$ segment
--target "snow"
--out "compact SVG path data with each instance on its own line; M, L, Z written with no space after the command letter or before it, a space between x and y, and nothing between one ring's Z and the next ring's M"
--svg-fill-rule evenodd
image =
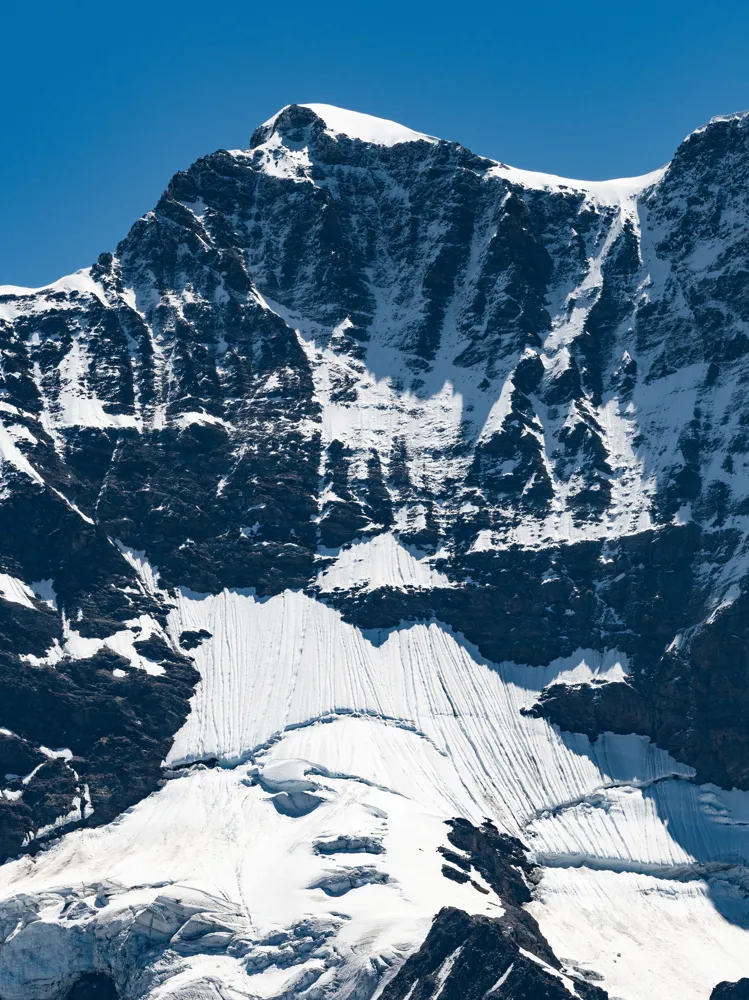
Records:
M333 137L344 135L350 138L387 147L406 142L423 141L433 144L440 141L434 137L415 131L396 122L326 104L313 103L300 105L309 109L325 122L327 133ZM288 105L263 124L271 127Z
M476 822L488 815L503 828L525 840L548 871L586 864L607 872L649 873L670 885L685 876L703 884L714 870L747 856L745 824L749 809L747 793L725 793L711 786L694 786L690 771L641 738L605 734L592 746L585 737L559 733L545 722L519 713L548 682L622 676L621 656L597 662L589 652L540 668L485 663L471 648L437 624L418 624L379 634L373 644L332 610L302 595L289 593L259 603L251 595L227 592L210 598L181 595L169 631L205 628L214 635L195 652L202 677L187 724L177 736L170 759L176 762L214 755L228 764L244 759L312 761L327 774L354 776L369 788L388 789L433 815L463 815Z
M88 925L103 942L130 919L147 935L157 935L160 920L213 919L203 953L172 951L170 977L152 995L165 998L177 987L213 997L205 983L220 982L222 997L272 997L342 984L351 996L379 964L392 971L423 940L433 915L445 904L497 916L501 901L441 877L438 847L446 843L445 820L460 815L478 823L486 817L527 844L544 873L531 909L566 967L599 973L612 997L704 1000L717 980L749 975L749 907L740 889L749 863L749 794L695 783L693 771L641 737L604 733L594 742L524 714L547 684L623 680L627 661L617 650L583 650L543 667L489 662L471 644L438 621L409 621L391 629L364 633L313 596L290 591L262 600L247 590L200 596L185 589L166 595L145 555L114 541L148 595L169 599L168 637L176 647L183 630L211 633L192 653L202 678L166 761L164 786L109 826L71 833L32 860L24 857L0 869L0 892L45 899L42 917L5 947L0 992L15 999L30 993L2 978L28 974L23 952L38 955L41 976L48 951L32 935L53 927L75 957ZM311 366L324 444L338 439L353 450L352 478L363 477L374 449L386 474L395 442L404 441L413 490L448 490L464 476L476 446L501 431L511 406L516 355L503 357L479 392L477 372L454 364L462 345L459 320L492 230L476 229L464 286L449 306L442 341L431 371L415 384L404 358L409 333L421 319L421 303L392 292L393 273L371 274L372 320L365 363L340 352L350 316L323 327L254 292L249 296L295 328ZM655 484L678 459L685 416L694 412L706 366L695 363L651 382L640 379L626 403L613 396L552 409L537 402L532 434L539 440L554 492L551 515L478 535L473 549L609 538L648 529ZM563 372L600 292L605 259L627 222L639 230L642 196L664 173L607 182L573 181L496 164L483 175L535 190L580 192L586 201L611 212L575 289L553 289L551 329L538 353L547 375ZM321 550L317 594L451 587L433 558L402 542L396 531L425 525L423 504L395 507L395 531L380 530L336 551ZM575 524L569 502L577 485L557 478L551 463L561 430L589 420L599 430L611 469L612 505L596 523ZM141 414L111 414L87 386L89 365L85 337L77 337L59 367L59 399L43 399L43 425L54 438L59 426L147 427ZM156 620L144 615L105 639L86 639L66 622L64 642L30 666L112 649L139 670L164 671L135 650L135 641L164 633ZM314 103L328 133L385 146L436 139L381 119ZM73 290L106 303L104 290L84 271L42 289L0 288L0 316L49 308L48 296ZM276 133L250 154L268 176L310 182L310 150L290 148ZM22 424L0 425L0 461L44 484L21 449L36 441ZM66 929L62 905L97 883L112 887L106 903ZM3 573L0 595L30 608L35 595L55 606L53 581L30 584ZM736 559L713 590L713 618L739 597ZM709 410L733 433L732 399L716 390ZM296 927L306 920L319 936L315 948L295 951ZM169 359L152 334L158 389L169 382ZM163 297L177 316L197 295L189 288ZM172 419L175 427L224 421L193 410ZM655 265L642 294L656 299L666 279ZM47 831L87 812L86 794ZM620 330L616 356L633 360L632 337ZM219 955L204 952L238 938L243 946ZM365 846L360 850L319 851L318 843ZM166 426L166 405L160 403L149 426ZM719 253L717 244L691 265L702 268ZM121 297L131 308L144 301L129 288ZM439 970L438 994L456 953ZM634 357L643 373L652 358ZM338 386L355 386L342 402ZM2 415L19 415L5 402Z
M63 654L79 660L92 657L105 648L109 649L128 660L134 668L143 670L151 675L160 675L164 673L164 667L141 654L135 649L134 642L146 640L155 635L162 635L162 630L156 621L148 615L142 615L124 623L127 627L105 638L85 638L73 629L68 629L62 649Z
M504 178L511 182L533 190L567 191L570 193L581 192L598 206L627 208L634 205L636 198L659 181L665 175L668 165L637 177L597 181L590 181L566 178L555 175L512 167L498 162L490 170L487 176L496 176Z
M129 910L137 912L158 895L168 913L179 914L176 902L200 891L204 916L221 922L248 943L235 958L222 959L221 980L241 996L278 996L290 979L297 983L306 976L336 976L346 982L374 975L369 956L381 956L383 966L396 965L424 939L434 915L443 903L474 912L498 915L503 911L496 897L441 878L439 846L446 843L446 828L439 817L426 813L394 792L349 779L318 777L316 781L324 799L317 809L297 819L279 814L265 789L243 770L216 769L194 772L167 782L164 788L127 812L115 825L71 834L41 857L41 867L25 857L1 869L3 895L36 892L45 886L85 886L106 876L110 887L103 911L90 910L99 926L121 926ZM366 884L333 899L315 885L328 871L341 871L358 860L353 854L334 857L316 855L314 843L333 832L371 834L383 838L385 853L365 856L367 864L389 875L389 882ZM203 975L220 960L205 954L181 962L175 953L171 972L179 974L172 987ZM304 952L304 937L293 933L294 926L302 924L318 935L325 930L338 956L319 946L313 956ZM4 953L4 977L23 973L23 934ZM69 943L74 955L78 937ZM113 931L100 932L105 940Z
M706 1000L719 980L735 981L748 974L747 930L738 923L725 917L721 911L738 913L743 906L739 892L727 885L709 886L703 881L664 881L653 876L576 868L547 870L529 907L554 950L565 962L601 974L610 996L630 1000L641 1000L645 997L672 998L676 1000Z
M37 288L9 285L0 285L0 296L11 296L23 298L44 293L65 293L76 292L98 298L104 305L108 304L103 287L92 277L90 268L84 268L51 283ZM0 303L0 315L10 319L16 314L6 315L6 311L21 310L26 311L29 303Z
M4 467L6 463L28 476L38 484L45 485L41 476L19 449L1 419L0 421L0 475L5 478Z
M349 546L337 551L335 561L318 575L317 584L321 592L356 589L370 591L386 587L391 587L403 590L408 588L427 589L434 587L450 587L451 583L445 575L433 569L427 557L412 546L405 546L391 533L383 532L371 538L357 540Z
M690 134L694 135L702 133L709 128L712 124L734 121L741 121L749 116L749 111L744 111L736 112L726 115L717 115L710 118L708 122L694 130Z
M54 582L51 578L31 583L30 587L36 599L40 601L53 609L57 609L57 595L54 586Z
M514 966L514 962L512 962L505 971L500 976L490 989L486 992L485 997L497 991L503 984L509 976Z
M102 286L91 277L91 268L84 268L48 284L34 288L10 285L0 285L0 296L9 295L19 296L36 294L40 292L55 292L60 291L65 292L76 291L97 296L106 304L106 300L103 296Z
M169 631L206 629L214 636L194 652L202 676L188 721L176 737L169 760L174 763L215 757L229 764L249 758L265 746L273 757L280 739L284 758L313 760L332 773L356 774L380 787L390 787L448 817L460 814L478 822L487 814L513 834L527 839L544 864L569 863L583 857L614 866L702 866L744 853L742 823L731 819L740 808L712 789L709 800L688 780L693 772L641 738L605 734L592 746L585 737L559 733L543 721L520 713L549 682L592 679L589 653L542 668L486 664L475 651L436 623L414 625L379 634L371 641L334 611L301 594L287 593L260 603L250 595L226 592L213 598L181 595ZM622 671L619 659L610 658L607 672Z
M91 393L86 383L90 361L86 343L83 338L75 338L69 351L58 366L60 377L60 389L54 413L50 421L54 427L138 427L138 421L134 415L109 413L104 407L104 403Z
M388 469L394 441L400 438L406 442L410 478L416 487L437 490L446 479L460 476L470 464L470 456L454 459L450 454L460 442L465 429L467 407L475 407L480 413L482 396L465 372L446 362L438 364L429 379L428 391L420 394L398 387L406 374L403 353L387 346L379 349L378 365L363 368L324 343L352 324L347 317L331 331L326 331L274 301L263 299L262 305L282 318L296 333L312 369L316 398L322 409L322 430L324 444L339 440L354 452L351 468L352 477L365 477L370 450L378 451L384 471ZM338 402L335 390L338 379L351 379L356 387L356 398L351 402ZM389 318L383 317L383 327Z
M158 593L159 585L159 572L149 562L144 551L132 549L117 539L110 539L130 566L136 573L145 594L154 595Z
M21 580L6 573L0 573L0 597L8 601L20 604L28 608L34 609L33 600L35 596L34 591Z
M490 410L479 435L479 442L485 442L502 429L506 418L511 411L512 395L515 387L511 376L505 380L500 393Z
M611 501L598 521L577 524L568 504L576 485L574 476L566 482L559 479L549 462L547 468L554 492L550 514L542 519L526 518L502 531L481 531L473 545L473 552L502 548L515 544L531 549L549 545L619 537L652 529L651 506L657 483L648 458L636 445L640 426L636 409L631 405L624 407L616 397L606 399L599 408L587 403L585 414L600 431L610 469ZM562 427L583 420L573 403L569 411L553 420L548 409L539 403L538 408L543 415L543 439L546 453L552 451Z
M193 653L201 676L186 723L176 736L167 767L215 757L218 767L166 771L172 780L109 826L72 833L33 860L23 858L0 869L1 895L50 893L54 887L106 881L121 886L94 919L105 924L150 903L160 891L170 913L187 891L207 894L206 919L232 922L219 941L238 933L246 944L227 955L174 954L169 971L180 984L218 975L234 997L274 997L307 984L371 983L378 960L389 976L424 939L433 916L444 904L497 917L502 901L441 877L438 847L447 843L445 820L460 815L478 823L488 816L501 828L524 839L545 872L533 911L563 961L599 971L625 1000L655 995L676 1000L697 1000L703 985L724 978L723 968L749 973L744 929L708 909L721 892L741 914L733 872L746 861L749 795L692 783L692 772L641 737L604 734L594 743L521 713L548 683L620 679L628 669L625 656L582 650L543 668L485 661L474 647L435 621L365 634L314 598L292 591L261 601L245 590L203 596L184 590L174 593L166 630L174 644L183 630L205 629L212 634ZM679 966L648 943L644 992L633 993L634 973L618 970L611 942L628 937L619 950L638 947L675 896L685 928L707 921L700 947L679 956ZM276 962L268 957L270 946L304 919L331 944ZM349 558L337 571L345 581L382 579ZM141 555L126 553L152 588L159 580ZM590 907L607 911L602 933L591 934ZM398 541L384 534L359 545L395 547ZM345 850L351 844L381 843L382 853ZM5 967L16 970L14 950L9 951ZM319 853L318 842L344 846Z
M435 974L436 984L437 988L433 995L433 1000L437 1000L442 993L446 982L452 970L462 951L464 946L458 946L454 951L447 956L438 969Z
M479 389L483 374L454 364L463 343L456 331L447 328L431 370L421 376L419 390L414 390L400 341L420 316L419 302L398 303L398 296L384 287L372 287L375 306L365 364L347 357L337 346L336 337L352 325L349 317L328 329L265 297L258 301L295 329L311 367L322 418L323 443L339 440L352 451L351 476L365 479L368 456L375 450L386 475L397 443L405 444L405 457L411 482L416 489L437 493L449 483L465 481L477 446L501 431L511 409L515 366L528 353L504 357L494 376ZM638 384L632 402L624 403L609 393L598 406L586 401L584 414L547 407L533 398L537 418L532 431L539 440L554 494L549 514L541 517L531 514L518 518L515 508L495 519L499 527L478 533L471 550L480 551L517 546L529 548L617 537L652 530L651 506L658 476L678 450L678 427L654 434L664 450L662 459L643 450L640 427L664 411L662 390L671 395L671 387ZM625 200L605 230L579 284L561 299L539 358L548 374L569 366L569 345L582 334L587 317L602 291L602 265L628 219L639 228L637 201ZM584 418L598 429L611 471L611 502L596 520L579 523L570 502L581 486L578 476L563 481L556 475L552 457L560 451L560 434L568 422ZM457 314L471 299L469 281L450 307ZM479 258L484 235L475 234L470 259ZM623 198L636 190L635 182L616 188ZM339 385L353 386L348 399L340 400ZM677 422L681 400L675 411L669 399L668 418ZM443 516L450 516L449 501Z
M307 148L297 149L289 148L283 141L280 135L273 133L266 141L254 149L251 154L258 162L260 169L270 177L298 182L312 182L311 172L312 163ZM243 150L237 150L232 153L240 158L249 155Z
M174 418L173 423L181 429L185 429L194 424L206 425L210 424L223 426L231 430L231 425L221 418L203 411L191 411L179 414Z
M512 167L497 161L486 176L499 176L529 189L582 192L599 206L628 206L644 191L658 182L665 173L667 166L637 177L597 181L576 180L545 173ZM310 103L299 105L311 110L325 122L327 135L334 137L342 135L365 142L388 147L401 143L420 141L435 144L445 140L412 129L397 122L327 104ZM283 112L292 105L287 105L262 124L266 127L272 127Z

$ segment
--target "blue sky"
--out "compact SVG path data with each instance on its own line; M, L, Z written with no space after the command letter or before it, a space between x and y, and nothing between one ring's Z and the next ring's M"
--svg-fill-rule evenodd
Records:
M712 4L650 0L551 3L526 0L461 3L380 0L376 3L296 2L129 0L125 4L4 0L2 13L0 203L0 283L39 285L92 262L101 250L112 249L136 218L153 205L173 173L214 148L245 146L253 128L287 102L324 102L392 118L417 129L460 141L475 151L521 167L592 179L644 173L667 161L683 136L713 115L749 108L749 3L724 0Z

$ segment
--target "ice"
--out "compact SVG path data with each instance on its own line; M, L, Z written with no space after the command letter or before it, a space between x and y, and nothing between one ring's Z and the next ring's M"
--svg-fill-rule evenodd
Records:
M170 630L205 628L214 635L195 652L202 677L189 721L175 739L173 761L216 755L228 763L260 753L267 761L312 761L327 775L355 776L369 787L386 789L433 815L462 815L478 823L487 815L529 844L536 858L550 871L588 865L610 873L651 874L662 884L686 878L703 884L747 856L744 821L749 811L746 793L725 794L692 784L690 771L639 737L604 734L592 746L586 737L561 734L545 722L519 713L552 680L623 677L622 657L613 655L599 665L589 653L542 669L484 662L471 648L436 623L413 625L381 634L374 645L333 611L302 595L289 593L264 601L228 592L200 599L181 595Z
M0 869L2 895L37 892L46 886L76 886L103 880L122 887L106 908L91 911L104 941L133 909L142 928L165 941L186 922L173 902L196 890L204 893L203 914L229 925L228 939L236 934L247 943L238 953L246 958L181 957L174 952L170 972L189 982L221 961L222 981L242 997L255 996L253 971L274 966L273 951L292 976L333 974L343 983L371 979L373 989L377 978L369 956L384 956L384 967L398 963L424 939L433 916L444 903L474 912L501 915L502 907L494 894L485 895L442 878L439 846L447 843L444 822L393 792L351 779L318 778L326 797L317 810L300 817L283 816L273 806L266 791L244 774L243 770L200 770L167 782L164 788L129 811L115 825L71 834L34 862L23 858ZM351 854L342 867L334 856L318 856L313 845L331 831L381 838L386 849L379 855L367 855L367 867L388 876L386 881L366 882L334 898L316 885L329 873L351 868ZM326 933L339 956L331 963L304 953L304 936L292 930L303 923L311 933ZM14 996L7 988L8 977L22 972L24 937L17 934L15 945L4 950L4 995ZM149 901L159 893L143 889L167 883L158 926L149 915ZM278 970L265 984L269 997L285 978ZM84 938L74 923L69 947L73 954ZM268 940L287 941L282 947L261 943ZM221 909L235 914L228 922Z
M446 816L462 815L478 822L488 814L513 834L530 839L534 852L548 864L582 858L597 859L600 864L702 866L744 854L742 825L728 822L738 805L725 806L719 822L689 779L692 772L640 737L605 734L592 745L586 737L560 734L544 721L520 714L547 683L594 677L588 654L543 669L488 662L437 623L411 625L383 633L373 643L335 611L303 595L289 592L261 603L248 595L226 592L215 597L195 598L181 594L169 625L171 634L204 628L213 635L194 652L202 676L189 718L177 736L169 759L174 763L215 757L230 764L248 758L265 746L272 758L282 736L283 757L316 762L330 773L356 774L380 787L388 787ZM622 676L620 659L612 658L602 676Z

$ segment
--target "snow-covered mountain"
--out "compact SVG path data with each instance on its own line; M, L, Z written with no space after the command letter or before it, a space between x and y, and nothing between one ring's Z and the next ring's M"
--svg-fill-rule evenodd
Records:
M255 131L249 149L215 152L174 177L158 205L93 266L41 289L0 288L0 999L416 1000L745 999L749 969L749 114L715 119L686 138L666 167L642 178L589 183L518 170L397 124L323 105L290 105Z

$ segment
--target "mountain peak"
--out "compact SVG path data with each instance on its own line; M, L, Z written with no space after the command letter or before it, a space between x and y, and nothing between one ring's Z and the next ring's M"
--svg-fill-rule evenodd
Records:
M425 141L432 144L438 142L437 138L411 129L394 121L321 103L287 105L260 126L253 135L251 146L255 147L268 139L272 134L277 133L291 137L293 141L302 141L294 137L300 130L313 124L316 133L324 132L333 139L342 136L376 145L391 146L406 142Z
M258 129L251 150L217 150L177 175L111 255L38 291L0 285L0 996L6 1000L708 1000L715 985L749 976L749 118L723 119L681 145L664 176L586 183L512 168L402 126L325 105L289 105ZM742 997L723 984L712 1000Z
M307 161L298 154L323 134L334 140L343 137L379 147L392 147L400 144L422 142L432 145L445 141L437 137L416 131L394 121L326 104L288 104L256 129L251 138L250 149L261 147L274 150L273 172L278 172L278 147L282 147L285 158L291 149L292 169L299 176L307 177ZM666 166L642 176L599 181L572 179L536 171L512 167L491 158L481 157L485 167L512 182L526 188L540 190L565 190L582 192L589 198L603 205L617 205L631 200L662 177Z

